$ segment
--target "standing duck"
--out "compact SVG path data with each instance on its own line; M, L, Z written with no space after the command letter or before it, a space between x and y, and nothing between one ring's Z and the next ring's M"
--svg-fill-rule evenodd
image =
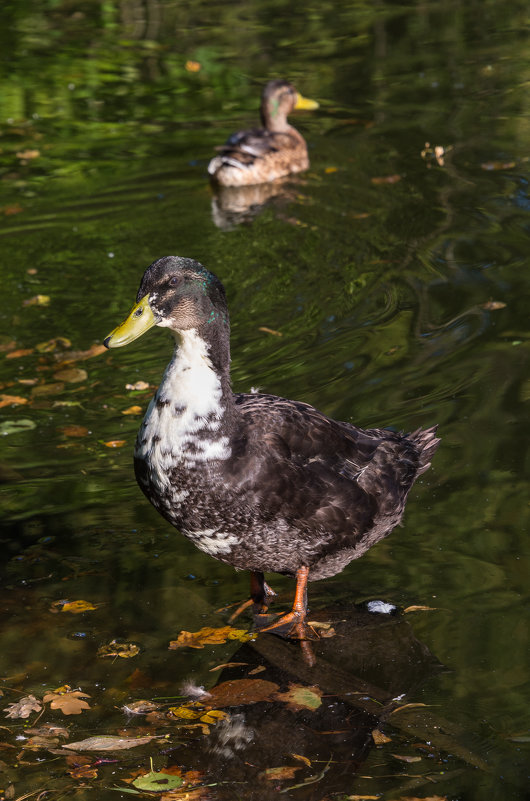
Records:
M127 345L155 325L171 329L177 346L139 430L135 451L135 474L142 490L161 515L204 552L237 568L251 571L251 597L257 613L267 608L270 592L262 573L272 571L297 577L293 609L265 629L303 640L309 634L306 622L306 582L333 576L389 533L401 519L409 491L417 477L427 469L438 445L434 427L405 435L382 429L363 430L345 422L334 421L308 404L267 394L232 394L230 382L229 318L224 288L219 279L194 260L171 256L156 260L144 273L135 305L126 320L103 341L109 349Z
M265 183L289 174L303 171L309 168L309 161L306 143L301 134L287 122L287 116L295 109L318 109L318 103L301 96L289 82L282 80L274 80L268 82L263 91L260 114L263 127L234 133L225 144L216 149L221 152L210 161L208 168L212 181L222 186L239 186Z

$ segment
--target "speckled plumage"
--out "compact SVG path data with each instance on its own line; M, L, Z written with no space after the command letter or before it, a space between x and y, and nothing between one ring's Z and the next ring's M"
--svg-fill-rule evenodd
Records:
M294 575L302 568L309 568L309 581L334 575L388 534L401 519L409 490L417 477L427 469L438 445L434 427L405 435L381 429L362 430L350 424L332 420L308 404L264 394L233 394L230 385L229 321L223 287L218 279L193 260L168 257L157 261L145 272L137 300L147 297L158 324L174 331L178 345L139 431L135 455L135 470L140 487L162 515L203 551L235 567L259 573L270 571Z
M287 116L296 107L297 95L296 90L287 81L275 80L268 83L263 91L261 107L262 128L239 131L231 135L225 144L217 148L220 153L210 161L208 168L212 181L222 186L241 186L258 184L272 181L291 173L297 173L308 169L309 161L306 143L301 134L287 122Z

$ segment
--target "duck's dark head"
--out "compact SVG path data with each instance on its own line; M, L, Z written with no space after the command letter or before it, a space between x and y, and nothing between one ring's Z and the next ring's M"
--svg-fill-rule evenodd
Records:
M191 259L169 256L157 260L146 269L137 294L137 302L124 322L112 331L104 341L105 347L116 348L129 344L155 325L169 328L177 334L193 329L200 333L206 341L228 338L229 330L228 313L224 288L218 278L197 262Z
M293 85L287 81L279 79L270 81L266 84L262 96L261 112L262 122L265 127L270 130L281 130L281 128L286 126L287 115L296 109L301 109L312 110L318 108L318 102L305 98L297 92Z

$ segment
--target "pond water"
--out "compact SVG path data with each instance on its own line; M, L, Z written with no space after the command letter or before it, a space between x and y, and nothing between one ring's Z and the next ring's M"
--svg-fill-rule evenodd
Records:
M87 694L90 708L71 716L50 708L3 720L0 764L4 798L117 798L144 791L130 780L154 768L186 779L165 798L264 799L282 794L292 799L401 798L506 801L528 798L529 751L528 498L528 261L530 119L526 3L306 3L301 15L287 1L223 2L23 0L0 8L0 224L3 302L0 311L2 565L0 658L4 706L66 686ZM125 350L101 353L101 341L130 309L145 266L168 253L196 258L224 280L231 310L233 385L240 392L251 387L310 402L331 416L361 425L409 430L438 423L442 442L431 469L414 485L403 526L339 575L310 588L311 616L332 621L338 635L317 643L315 668L307 668L301 649L268 634L251 641L168 650L180 632L226 626L228 614L218 609L246 598L249 578L199 552L151 509L133 480L132 451L141 416L130 407L145 408L171 353L170 337L158 329ZM321 108L293 120L310 145L311 168L269 193L237 201L214 197L205 170L214 148L236 129L255 124L261 86L271 77L288 77ZM277 686L255 703L218 702L228 716L214 723L166 716L167 707L182 704L183 681L210 688L228 680L260 678ZM65 735L45 725L67 726L70 742L98 735L163 736L135 749L64 755ZM294 708L274 695L302 685L322 703ZM141 699L163 704L152 719L124 714L123 707ZM114 641L140 648L132 658L102 657L97 649ZM393 616L368 613L366 602L377 598L398 607ZM292 580L270 576L283 604L292 596ZM96 607L74 615L62 602L80 600ZM376 728L390 741L374 743Z

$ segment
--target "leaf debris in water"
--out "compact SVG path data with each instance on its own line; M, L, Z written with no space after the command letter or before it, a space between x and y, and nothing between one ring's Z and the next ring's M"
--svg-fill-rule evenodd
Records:
M208 645L222 644L230 640L236 640L243 642L254 639L255 635L242 629L235 629L230 626L226 626L221 628L205 627L196 632L181 631L177 639L169 642L169 649L177 649L183 647L188 647L201 649Z
M114 640L107 645L102 646L97 650L97 655L101 657L112 657L131 658L137 655L140 651L139 646L133 643L119 643Z
M50 702L51 709L60 709L65 715L80 714L85 709L89 709L90 705L83 699L91 697L89 695L80 691L72 691L69 689L59 688L59 690L45 694L43 698L44 703Z
M62 747L70 750L91 751L125 750L146 744L157 738L157 735L144 736L133 738L105 735L100 735L87 738L83 740L63 745Z
M40 712L42 708L41 702L33 695L23 697L17 702L11 703L3 710L7 718L28 718L32 712Z
M303 709L316 710L321 704L322 691L318 687L314 686L310 687L302 685L289 684L289 690L283 693L276 693L275 700L286 702L290 709L297 710Z

